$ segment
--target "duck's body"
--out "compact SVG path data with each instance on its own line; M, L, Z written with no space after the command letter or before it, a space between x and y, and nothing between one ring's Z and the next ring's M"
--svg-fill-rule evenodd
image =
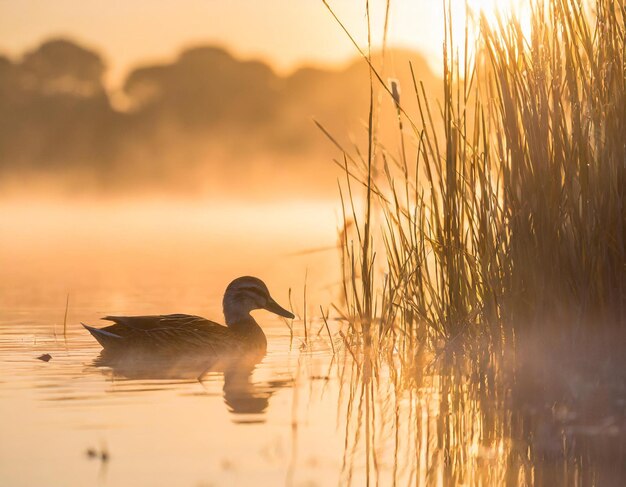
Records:
M198 316L182 314L171 314L169 315L141 316L107 316L102 319L114 322L114 324L100 329L84 325L102 346L109 351L124 350L131 348L148 351L173 353L197 350L209 353L220 353L229 352L236 353L246 350L265 351L267 342L264 334L258 324L251 325L249 330L239 330L235 331L227 327Z
M114 322L114 324L100 329L83 324L86 328L107 351L116 352L135 350L158 353L181 353L195 351L210 354L239 354L245 352L259 352L264 353L267 345L265 334L250 314L251 310L263 308L285 317L294 318L293 314L279 306L271 297L264 283L259 279L247 276L236 279L228 287L224 296L224 311L227 327L198 316L181 314L146 316L108 316L102 319Z

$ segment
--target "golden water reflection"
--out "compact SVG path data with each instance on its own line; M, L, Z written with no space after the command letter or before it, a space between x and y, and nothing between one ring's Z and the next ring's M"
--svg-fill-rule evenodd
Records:
M559 390L538 392L536 388L554 385L529 373L523 380L511 380L505 367L488 356L453 357L432 367L432 356L424 355L421 365L411 372L353 358L335 334L338 353L333 355L327 336L313 334L306 348L302 326L296 322L294 338L282 322L263 320L268 337L268 354L246 363L215 363L199 359L171 362L110 360L100 355L99 347L76 327L65 341L40 325L21 333L2 320L1 333L0 421L4 434L0 446L0 472L7 485L36 485L52 478L64 485L124 485L132 481L133 485L368 485L495 485L625 485L624 382L573 378L576 383L583 381L577 397L564 397ZM109 452L106 466L87 454L92 450ZM43 351L53 355L49 363L35 359ZM309 328L315 330L320 323L312 321ZM37 468L23 469L27 462Z
M417 354L409 369L401 365L399 356L390 362L373 353L363 353L362 360L350 364L344 374L349 376L350 387L346 387L346 445L341 483L359 485L363 482L380 485L597 485L620 486L626 483L626 370L619 349L623 350L623 336L617 346L601 348L587 346L581 351L585 357L560 347L537 346L537 340L527 339L534 347L533 353L525 355L511 353L497 354L483 344L440 356Z

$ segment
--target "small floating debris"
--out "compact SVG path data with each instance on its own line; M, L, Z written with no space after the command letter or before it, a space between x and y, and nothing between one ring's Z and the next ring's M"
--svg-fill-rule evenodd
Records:
M52 357L50 354L46 353L38 357L37 358L37 359L45 362L49 362L52 358Z
M106 463L110 458L109 452L105 449L98 450L90 447L86 450L86 454L89 459L98 459L102 461L104 463Z

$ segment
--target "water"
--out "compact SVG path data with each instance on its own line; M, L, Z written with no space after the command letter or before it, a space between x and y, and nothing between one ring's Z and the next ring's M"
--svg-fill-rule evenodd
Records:
M290 467L297 470L299 478L316 478L320 469L338 469L341 439L332 421L300 422L299 411L292 411L299 356L298 348L290 347L289 333L283 323L264 320L270 344L267 355L248 377L230 378L230 392L224 392L224 375L219 372L210 373L198 380L198 373L154 369L143 377L127 378L127 371L94 366L100 348L85 333L73 328L66 338L54 339L46 323L34 323L26 316L29 332L15 332L15 327L4 324L0 330L2 340L0 413L3 433L0 445L0 472L3 485L227 485L240 484L283 485ZM311 379L311 397L319 397L308 405L332 418L334 411L321 398L322 381ZM322 369L326 366L326 354L309 356L309 366ZM89 457L89 450L109 453L108 461ZM49 353L53 358L47 363L34 358L43 353ZM293 438L293 422L300 423L299 437ZM292 455L297 442L301 459ZM336 454L330 447L335 442Z
M296 381L306 368L299 368L302 327L297 324L294 337L285 322L263 311L256 314L268 337L268 353L249 374L232 377L225 393L223 371L209 372L200 378L202 364L176 370L166 367L102 367L97 364L100 347L78 322L103 325L99 318L107 314L195 313L222 322L221 297L229 280L246 273L264 278L277 301L288 307L290 287L294 309L302 315L304 278L307 273L309 300L332 295L335 263L334 207L323 202L280 204L268 203L251 207L220 202L168 204L144 201L106 205L94 203L4 203L2 214L0 252L3 276L0 292L0 485L226 485L241 484L282 485L289 476L302 480L318 478L320 470L338 469L342 442L332 420L308 422L299 420L310 400L302 404L303 411L293 409ZM330 394L338 394L335 385L313 378L307 391L317 415L333 417L337 401L327 402ZM307 375L325 376L332 354L323 346L307 355ZM67 335L63 336L64 307L69 293ZM47 353L53 357L47 364L36 357ZM107 451L107 461L98 458Z
M67 486L349 485L448 485L624 485L626 480L626 373L621 363L564 356L535 347L525 355L533 366L514 370L510 357L503 361L488 350L452 356L417 353L408 365L401 354L367 353L343 342L341 322L329 321L332 344L323 321L308 319L306 346L303 320L296 319L291 330L285 321L261 310L254 314L268 336L268 353L257 363L228 365L208 372L202 360L186 362L101 363L99 345L78 323L103 324L98 319L105 314L195 313L221 322L220 296L229 280L244 273L263 277L277 301L304 317L304 279L307 274L307 316L319 316L319 306L339 301L334 206L323 202L269 203L260 206L184 203L141 202L120 204L2 203L0 254L3 275L0 294L0 486L60 485ZM66 335L63 326L67 296L69 301ZM49 363L36 359L50 353Z

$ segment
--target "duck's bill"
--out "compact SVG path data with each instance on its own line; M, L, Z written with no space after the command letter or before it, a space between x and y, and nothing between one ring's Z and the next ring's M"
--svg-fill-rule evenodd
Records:
M279 304L272 300L270 300L266 306L265 309L278 315L287 318L293 319L295 318L294 314L287 310L281 307Z

